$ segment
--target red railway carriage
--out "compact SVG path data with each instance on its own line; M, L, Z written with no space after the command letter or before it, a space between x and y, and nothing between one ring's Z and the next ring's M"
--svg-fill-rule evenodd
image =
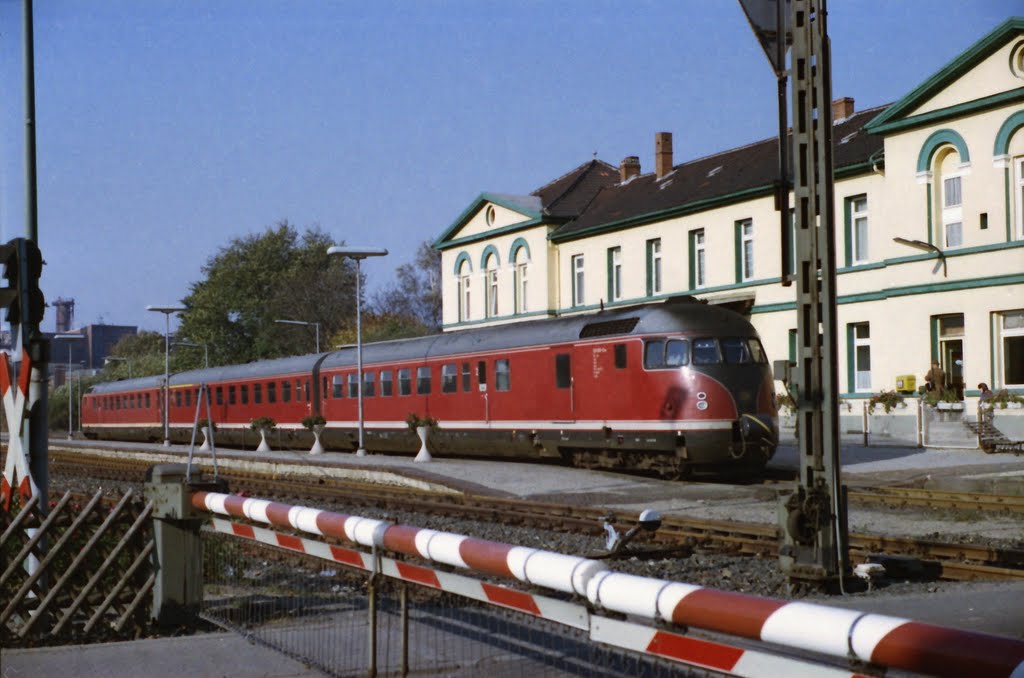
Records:
M777 417L771 372L755 331L744 318L725 309L682 298L666 302L592 314L364 345L363 391L366 444L370 451L414 452L420 445L407 423L411 415L440 422L430 438L432 454L562 459L583 466L655 471L670 476L693 470L760 471L777 446ZM357 371L354 347L334 352L182 373L171 377L172 439L187 441L195 414L194 398L200 382L209 385L220 443L241 444L254 441L248 422L261 415L276 419L286 442L302 445L312 442L299 423L308 414L320 414L328 421L322 439L327 448L354 450L357 443ZM88 435L158 439L159 426L140 434L140 422L121 411L86 405L83 425ZM87 398L127 397L160 388L160 378L97 386Z

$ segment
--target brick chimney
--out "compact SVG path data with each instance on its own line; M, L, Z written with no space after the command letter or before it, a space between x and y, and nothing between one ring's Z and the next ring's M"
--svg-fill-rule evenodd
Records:
M850 97L843 97L832 102L832 117L833 121L841 120L849 117L853 115L855 111L854 104L854 99Z
M655 144L655 155L656 175L659 180L673 171L673 159L672 136L672 132L660 132L656 133Z
M638 156L628 156L622 160L620 166L620 182L623 183L640 175L641 171L640 161Z

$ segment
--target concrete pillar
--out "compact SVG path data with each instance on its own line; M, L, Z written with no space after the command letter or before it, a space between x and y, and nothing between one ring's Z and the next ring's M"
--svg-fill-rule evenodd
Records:
M171 463L152 466L148 471L145 486L146 498L155 502L153 511L157 577L153 591L152 619L162 626L177 626L193 622L200 609L203 597L203 554L200 530L206 516L195 512L191 506L192 487L199 483L186 484L188 465ZM190 477L197 480L201 474L194 466Z

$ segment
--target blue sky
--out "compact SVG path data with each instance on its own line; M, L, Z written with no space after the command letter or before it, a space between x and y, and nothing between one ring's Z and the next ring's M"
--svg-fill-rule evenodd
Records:
M396 266L412 259L417 243L437 237L480 192L527 193L594 157L616 164L626 155L638 155L646 172L653 168L654 132L673 131L676 163L775 135L775 79L739 8L732 0L681 0L657 2L505 1L332 2L133 0L48 0L35 2L36 89L40 243L47 263L42 282L47 298L74 297L77 325L102 322L162 330L162 316L144 312L145 305L175 303L187 295L204 262L228 241L287 219L300 228L316 224L340 242L387 247L392 255L366 265L371 290L388 280ZM855 97L858 110L895 101L1020 8L1017 2L997 0L832 1L828 18L834 60L833 94ZM21 2L0 0L0 238L24 235ZM42 327L53 330L52 310Z

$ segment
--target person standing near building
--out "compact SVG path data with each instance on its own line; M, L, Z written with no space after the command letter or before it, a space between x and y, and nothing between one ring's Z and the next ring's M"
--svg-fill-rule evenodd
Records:
M945 374L938 361L932 361L931 368L927 373L925 377L925 391L936 391L940 394L946 388L945 379Z

